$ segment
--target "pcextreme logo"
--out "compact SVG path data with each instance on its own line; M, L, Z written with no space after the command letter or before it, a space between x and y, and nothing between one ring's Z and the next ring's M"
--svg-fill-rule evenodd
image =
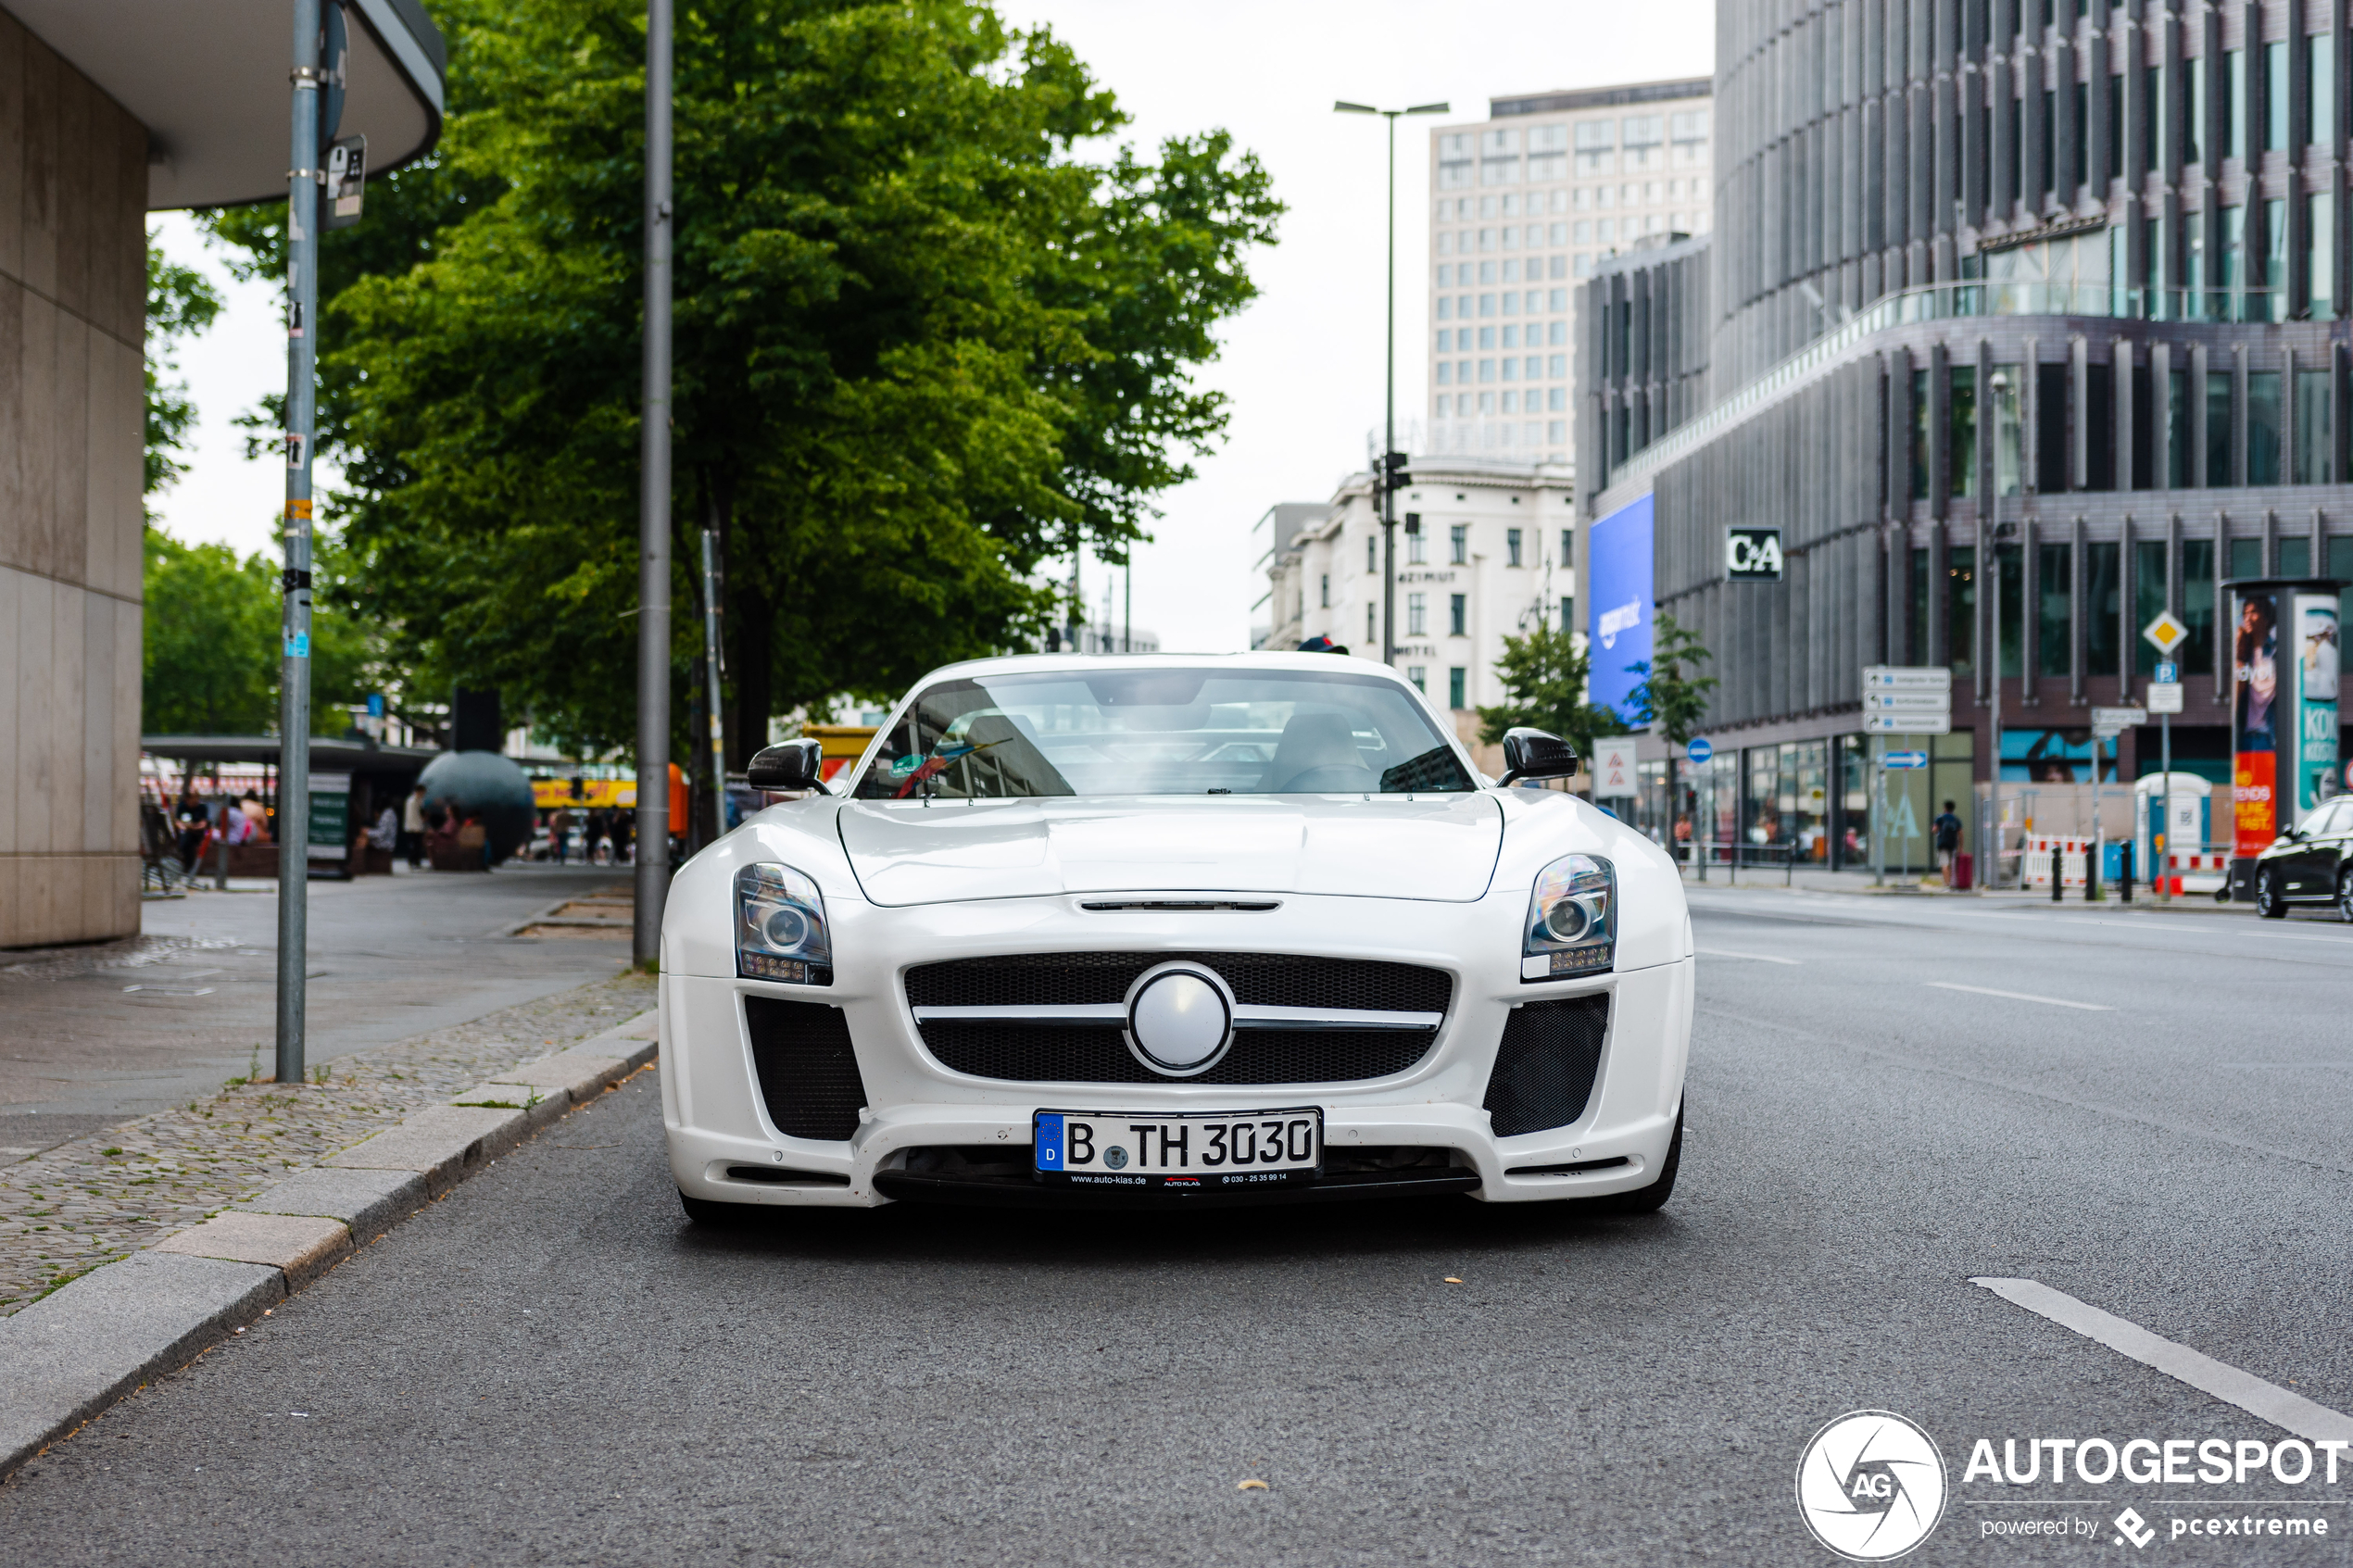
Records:
M1827 1549L1853 1562L1883 1562L1907 1553L1932 1534L1944 1512L1948 1495L1947 1475L1942 1455L1925 1431L1908 1419L1889 1411L1865 1410L1837 1417L1817 1432L1803 1450L1796 1476L1797 1503L1808 1528Z

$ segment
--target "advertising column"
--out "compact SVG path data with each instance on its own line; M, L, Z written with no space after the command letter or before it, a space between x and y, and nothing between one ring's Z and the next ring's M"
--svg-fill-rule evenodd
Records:
M2231 882L2235 896L2252 898L2252 860L2275 840L2278 831L2278 715L2280 690L2278 654L2279 594L2271 584L2249 584L2233 589L2233 859Z
M2334 591L2324 594L2300 590L2293 595L2296 699L2293 771L2296 817L2298 821L2337 792L2339 734L2338 697L2339 646L2338 602Z

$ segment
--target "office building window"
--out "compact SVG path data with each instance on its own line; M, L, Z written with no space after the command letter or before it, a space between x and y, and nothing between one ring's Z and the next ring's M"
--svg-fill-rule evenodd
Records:
M1491 358L1482 358L1478 361L1478 378L1479 383L1484 383L1495 381L1495 360ZM1506 360L1507 365L1513 362Z
M2333 320L2334 248L2333 240L2333 200L2330 194L2323 193L2306 195L2307 270L2309 319L2317 320Z
M1502 379L1505 381L1514 381L1517 379L1520 362L1516 358L1504 358L1501 362Z
M2133 649L2133 673L2150 675L2160 657L2154 646L2139 633L2139 629L2145 627L2167 608L2167 547L2163 540L2135 540L2133 552L2133 633L2128 640Z
M2309 112L2308 143L2326 145L2333 140L2334 120L2334 71L2326 31L2307 35L2304 42Z
M2086 544L2085 547L2086 579L2083 599L2086 621L2084 638L2087 675L2112 676L2119 672L2119 634L2121 611L2120 547L2117 542Z
M1482 418L1494 412L1494 394L1491 392L1483 392L1478 395L1478 411Z
M2062 676L2072 672L2071 597L2072 549L2068 543L2038 545L2036 637L2038 672L2045 676Z
M2294 456L2295 470L2293 482L2299 484L2325 484L2334 483L2331 444L2331 377L2327 371L2300 370L2296 372L2294 413Z
M1566 420L1552 420L1547 422L1546 431L1546 439L1551 445L1559 445L1567 441ZM1559 388L1554 390L1554 397L1560 396Z
M1518 394L1515 391L1506 390L1502 395L1502 412L1508 414L1518 412ZM1509 370L1509 362L1506 366L1507 377Z
M1495 315L1495 295L1491 294L1482 294L1478 296L1478 315L1481 318L1487 318Z
M2247 375L2248 393L2246 449L2247 484L2253 486L2281 483L2283 374L2278 371L2253 371Z
M2187 101L2185 108L2184 144L2184 162L2194 164L2202 162L2202 135L2205 119L2208 82L2207 62L2203 55L2185 60Z
M1497 329L1491 326L1478 328L1478 347L1483 350L1491 350L1496 346L1497 337ZM1480 379L1492 379L1484 376Z
M1368 534L1365 541L1366 553L1365 571L1369 573L1376 572L1379 570L1378 563L1379 535L1376 534Z
M1365 640L1368 646L1377 641L1376 606L1369 603L1365 607Z
M1921 370L1912 373L1912 409L1911 497L1916 500L1925 500L1929 495L1930 470L1930 424L1929 371Z
M1566 570L1573 563L1573 529L1564 528L1559 531L1559 553L1555 563Z
M2233 485L2233 396L2232 373L2228 361L2210 363L2205 378L2206 434L2205 446L2205 486L2211 488L2225 488Z
M2189 444L2191 436L2188 389L2189 378L2186 370L2171 370L2168 375L2166 414L2167 488L2180 489L2188 487Z
M2265 150L2286 150L2288 140L2289 85L2288 81L2288 44L2282 40L2266 44L2263 47L2266 112Z
M1418 665L1407 666L1406 671L1409 681L1417 690L1427 694L1426 680L1426 667Z
M1977 493L1977 426L1976 370L1974 366L1956 366L1949 368L1947 456L1948 459L1948 495L1958 497L1973 497Z
M1454 378L1457 384L1468 384L1472 379L1472 362L1466 359L1456 361ZM1458 334L1458 353L1461 349L1462 345Z
M2175 652L2186 670L2208 671L2213 668L2216 551L2213 540L2183 539L2181 545L2182 583L2179 613L2189 632Z
M1518 328L1516 323L1504 325L1502 330L1502 347L1510 348L1518 347Z
M1406 533L1408 565L1427 565L1427 532L1416 531Z
M1408 594L1408 634L1416 636L1427 635L1427 597L1425 594L1416 592Z
M1930 661L1930 596L1931 580L1931 551L1925 547L1915 547L1910 550L1906 629L1906 662L1915 666L1926 666Z
M1456 565L1467 564L1467 545L1468 524L1454 524L1450 527L1450 563Z
M2311 549L2309 536L2279 537L2276 543L2277 560L2275 575L2291 578L2309 576L2311 570Z
M1547 408L1551 411L1561 411L1566 409L1567 389L1562 386L1555 386L1549 389L1547 395Z
M1437 385L1451 385L1451 362L1441 360L1437 363Z
M1506 529L1507 563L1511 568L1522 567L1523 531L1517 528Z
M1320 575L1320 608L1331 608L1330 578L1327 573Z
M1946 626L1950 667L1957 673L1974 670L1977 587L1977 552L1974 546L1953 546L1948 550Z
M2241 159L2245 158L2246 144L2246 53L2243 49L2226 53L2220 88L2223 95L2222 117L2224 127L2224 157Z
M1458 637L1466 635L1466 595L1461 594L1449 595L1449 635Z
M1573 631L1575 622L1575 601L1573 596L1565 596L1560 598L1559 609L1560 617L1559 631L1565 634Z
M1466 670L1463 667L1452 667L1449 671L1448 689L1450 709L1459 710L1466 708Z

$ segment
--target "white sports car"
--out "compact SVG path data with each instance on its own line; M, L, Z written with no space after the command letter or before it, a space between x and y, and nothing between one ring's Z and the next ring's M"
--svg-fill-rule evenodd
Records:
M766 809L679 869L666 907L661 944L661 1093L672 1169L690 1217L723 1223L752 1206L874 1206L889 1200L1170 1207L1459 1192L1495 1202L1597 1198L1636 1210L1664 1203L1677 1174L1695 963L1685 897L1670 859L1623 822L1567 793L1490 785L1420 693L1383 665L1320 653L1229 657L1007 658L942 668L900 703L838 792ZM791 742L754 759L754 785L808 789L816 778L817 743ZM1505 782L1569 772L1567 746L1535 731L1513 732Z

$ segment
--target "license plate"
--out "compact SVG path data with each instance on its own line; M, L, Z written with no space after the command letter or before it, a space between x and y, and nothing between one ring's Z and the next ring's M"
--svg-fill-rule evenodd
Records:
M1226 1190L1313 1180L1320 1171L1323 1139L1323 1111L1313 1107L1255 1111L1171 1114L1039 1110L1033 1115L1033 1167L1038 1181L1052 1184L1137 1189Z

